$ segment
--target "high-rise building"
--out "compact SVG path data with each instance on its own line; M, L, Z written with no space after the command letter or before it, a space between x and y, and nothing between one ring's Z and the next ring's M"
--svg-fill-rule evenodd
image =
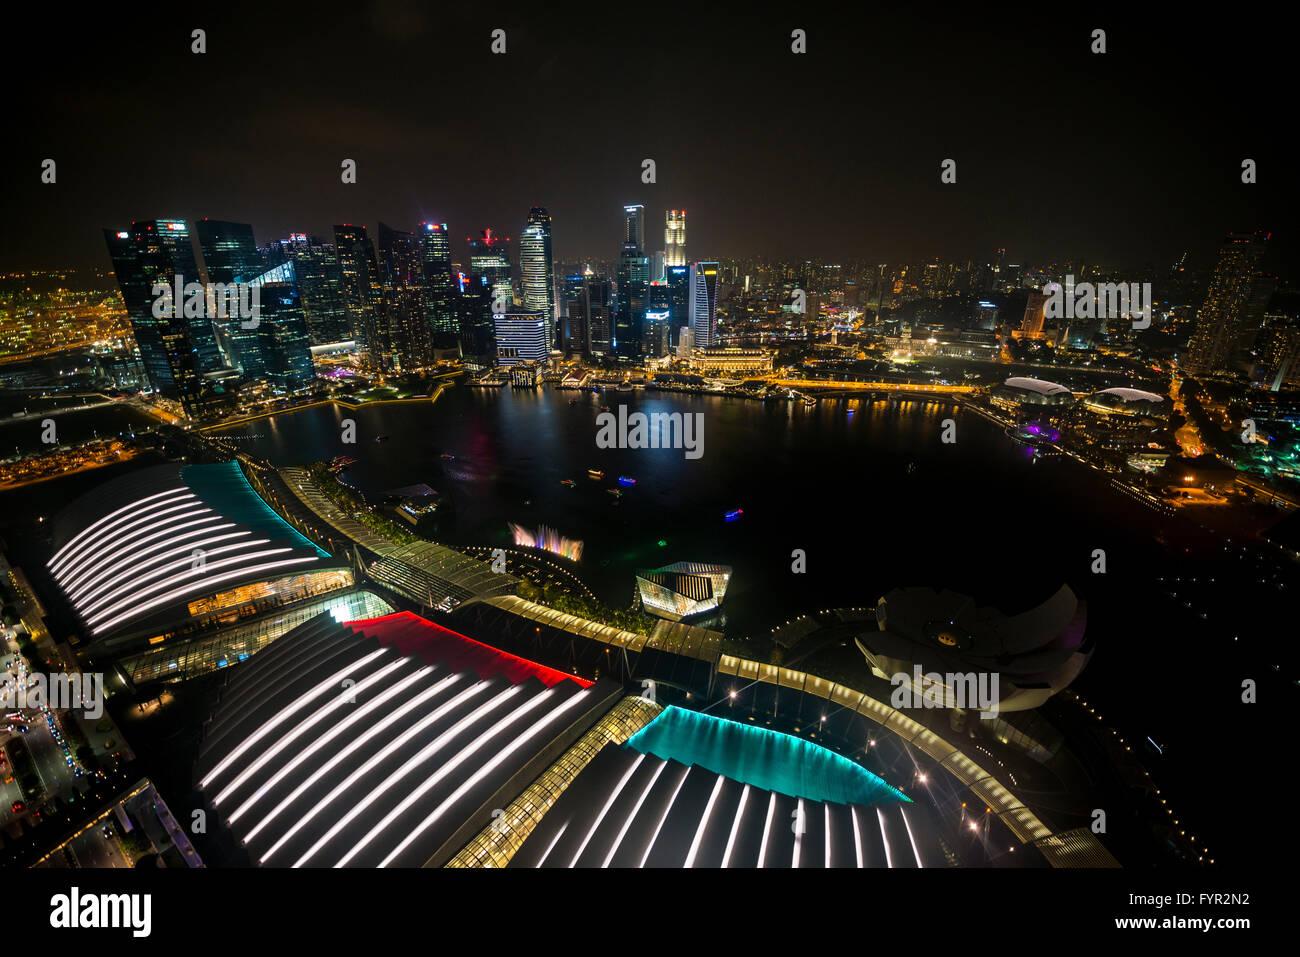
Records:
M1199 311L1196 329L1189 344L1187 358L1184 364L1186 371L1194 375L1212 374L1229 370L1233 350L1247 334L1248 308L1259 263L1269 236L1258 232L1253 234L1235 233L1229 235L1221 246L1219 258L1211 278L1204 303Z
M461 328L462 349L468 357L473 357L474 368L485 367L490 361L494 346L494 316L514 309L513 283L509 255L509 239L500 237L490 228L485 228L478 239L468 239L470 250L470 269L469 284L461 299L464 309Z
M178 301L163 316L156 316L154 286L161 283L171 289L179 275L183 284L202 281L193 253L188 229L184 220L150 220L133 223L129 230L104 230L109 253L150 385L160 394L179 400L188 413L198 412L204 391L203 374L222 368L223 361L212 324L206 309L188 310Z
M280 243L284 256L292 262L312 345L320 345L343 342L353 339L354 335L347 309L343 272L333 245L296 232Z
M671 326L673 330L678 330L690 323L689 303L691 282L691 271L689 265L667 266L665 272L665 281L668 287L670 306L672 311Z
M686 214L684 210L669 210L666 214L665 245L665 268L687 266L686 251Z
M424 222L417 231L417 239L419 243L425 310L434 338L435 345L443 344L458 334L457 300L458 294L452 268L449 233L445 223Z
M426 367L432 360L431 328L425 312L425 292L422 274L422 258L413 233L393 229L380 222L378 226L378 262L382 295L380 310L381 322L385 327L392 352L381 366L408 372Z
M217 284L250 283L262 274L270 263L256 246L251 225L205 219L195 225L208 282ZM231 314L224 319L218 317L211 320L226 364L240 370L246 380L260 379L263 374L259 335L255 327L247 328L239 316ZM285 261L280 257L275 264Z
M669 354L673 314L670 289L666 282L653 282L649 285L645 318L644 351L646 355L658 358Z
M580 354L585 358L600 357L610 352L611 284L607 278L594 274L588 269L583 275L566 277L566 316L565 349L568 354Z
M694 348L712 348L717 342L716 310L719 275L719 262L696 262L690 266L689 299L688 310Z
M635 360L643 354L642 339L650 267L648 258L644 253L644 206L624 206L625 226L624 239L618 263L616 312L611 350L622 357Z
M1037 339L1043 337L1046 304L1049 297L1044 293L1030 291L1019 330L1023 338Z
M263 260L256 246L251 225L205 219L196 222L196 231L206 271L208 282L219 283L248 282L263 272Z
M502 301L508 309L514 305L514 299L508 237L503 239L490 228L485 228L478 239L469 239L470 250L471 278L480 289L489 293L486 299Z
M525 362L544 362L549 355L550 345L547 336L550 326L541 310L512 310L494 316L494 331L496 362L497 366L510 366Z
M310 349L310 335L298 288L293 282L256 280L261 286L261 301L260 318L257 328L264 377L274 391L284 395L309 391L314 382L314 371ZM272 272L267 277L278 278Z
M644 205L637 204L625 206L624 211L625 228L623 242L624 246L632 246L639 252L644 250Z
M377 300L379 296L378 272L373 246L368 237L364 226L334 225L335 251L342 274L342 291L352 330L365 363L376 368L382 368L382 357L391 351L376 318Z
M551 243L551 217L544 207L532 207L519 242L522 303L526 310L540 311L547 321L547 341L554 346L556 340L555 333L554 270Z

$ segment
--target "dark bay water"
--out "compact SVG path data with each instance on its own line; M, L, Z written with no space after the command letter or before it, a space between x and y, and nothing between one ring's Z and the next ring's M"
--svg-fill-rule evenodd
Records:
M634 570L683 560L731 565L736 569L724 612L727 632L743 636L818 607L870 604L893 586L925 584L965 591L1015 610L1038 602L1066 580L1085 587L1092 548L1115 547L1118 561L1142 547L1133 526L1146 520L1139 505L1128 506L1073 464L1039 460L984 419L943 403L826 401L817 406L647 392L598 395L559 391L455 388L434 403L369 406L353 411L327 406L220 430L250 451L282 466L346 455L359 459L345 476L368 493L424 482L452 499L456 513L441 537L454 544L509 543L508 523L548 527L585 543L578 571L603 598L622 605L631 599ZM616 412L622 402L632 411L703 413L703 456L692 461L679 449L598 449L596 418L604 404ZM1090 518L1089 498L1101 491L1114 514ZM637 479L616 505L610 493L621 475ZM941 443L942 421L957 419L957 443ZM342 422L356 420L357 444L342 444ZM794 549L806 552L806 574L791 572ZM604 481L589 479L587 469L604 470ZM742 508L741 519L728 523L724 514Z

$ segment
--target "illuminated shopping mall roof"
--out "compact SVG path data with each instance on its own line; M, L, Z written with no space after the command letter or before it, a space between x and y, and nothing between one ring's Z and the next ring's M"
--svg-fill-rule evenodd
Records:
M256 582L336 567L341 564L285 522L251 488L236 462L187 466L165 465L130 473L101 486L67 506L55 519L55 551L48 565L50 575L90 634L98 638L184 607L192 600Z
M217 711L205 727L205 740L195 766L199 789L248 852L251 862L270 866L355 867L440 865L491 821L490 809L503 807L518 793L520 776L557 750L557 740L596 721L623 693L616 683L582 681L495 650L412 615L401 614L341 625L325 614L292 631L232 671Z

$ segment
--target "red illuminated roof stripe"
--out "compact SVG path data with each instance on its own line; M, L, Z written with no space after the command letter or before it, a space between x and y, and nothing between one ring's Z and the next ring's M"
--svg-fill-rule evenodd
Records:
M499 650L433 623L410 612L399 612L387 616L350 622L344 626L355 632L376 638L383 646L390 646L403 655L419 655L427 664L441 663L455 671L473 669L482 680L501 673L515 685L532 676L548 687L567 679L585 688L591 686L593 682Z

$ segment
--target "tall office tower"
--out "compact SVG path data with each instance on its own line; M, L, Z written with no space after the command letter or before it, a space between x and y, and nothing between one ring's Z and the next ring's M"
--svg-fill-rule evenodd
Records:
M623 246L632 246L639 252L644 251L644 206L639 204L624 207L625 228L623 242Z
M519 248L522 302L525 310L540 311L545 317L547 325L547 340L553 347L556 341L555 329L554 270L551 243L551 217L544 207L532 207L519 242Z
M1028 298L1020 327L1023 338L1042 338L1045 319L1045 310L1048 296L1040 292L1030 292Z
M376 314L378 294L378 273L373 246L367 236L365 226L334 225L335 250L342 273L344 299L352 330L365 364L380 369L382 356L390 352L386 339L381 336Z
M1248 308L1259 261L1263 254L1268 236L1258 232L1253 234L1231 233L1221 246L1219 259L1211 278L1205 301L1200 310L1196 329L1189 344L1185 370L1194 375L1211 374L1229 370L1233 350L1245 334L1249 319Z
M668 287L671 312L671 328L675 331L689 324L690 267L685 265L665 267L665 281Z
M494 316L515 309L509 252L509 239L500 237L490 228L485 228L478 239L468 239L470 250L470 293L473 298L469 314L462 320L462 350L474 357L476 367L486 367L490 362L494 346Z
M256 330L259 340L263 377L278 394L291 394L309 391L314 383L314 370L310 349L310 335L298 287L293 281L283 281L285 272L273 270L253 281L261 286L261 302L260 319Z
M646 355L658 358L669 354L672 324L672 313L671 292L666 282L649 283L645 316L644 350Z
M393 229L380 222L378 226L378 262L382 293L382 315L392 349L392 355L388 366L406 372L427 367L432 361L431 328L425 312L425 299L421 256L413 233Z
M549 355L550 344L546 337L550 326L541 310L512 310L493 316L496 365L508 366L530 361L544 362Z
M665 267L684 267L688 265L686 258L686 214L684 210L671 210L666 212L665 246Z
M612 314L613 300L611 285L606 277L589 272L585 273L581 307L582 320L584 327L583 353L585 357L601 357L611 353Z
M647 289L649 280L649 261L644 252L643 241L644 207L637 205L625 207L625 234L618 264L616 310L611 350L622 357L634 360L642 355L642 340Z
M347 309L342 269L332 244L324 243L318 238L296 233L279 243L283 255L292 262L312 345L320 345L343 342L353 339L354 335Z
M679 329L678 340L676 347L676 356L680 359L690 359L694 348L693 331L690 326L684 326Z
M585 305L586 277L582 272L564 276L561 297L562 318L560 322L561 347L566 357L573 356L590 357L590 345Z
M266 270L266 258L256 245L251 225L205 219L195 225L208 282L223 285L251 282ZM240 370L248 380L260 378L262 364L258 354L259 348L257 331L244 328L238 316L231 313L226 319L216 318L211 319L225 363Z
M719 264L715 262L697 262L690 265L689 301L688 310L694 348L712 348L717 340L716 313L719 273Z
M494 233L491 228L485 228L478 239L469 239L470 250L471 278L481 292L487 292L487 300L501 299L509 310L513 306L514 300L508 237L504 239Z
M196 231L206 271L208 282L226 284L236 282L248 282L263 272L263 258L256 246L251 225L205 219L196 223Z
M449 234L445 223L424 222L417 231L421 265L425 311L436 345L444 345L458 334L457 302L458 294L452 268Z
M154 316L154 284L164 284L171 288L179 274L182 283L201 282L185 222L180 220L152 220L133 223L129 230L104 230L106 242L149 384L158 393L178 400L189 414L198 413L203 393L203 373L221 368L222 360L213 326L204 308L199 315L186 315L183 303L176 303L170 315Z

